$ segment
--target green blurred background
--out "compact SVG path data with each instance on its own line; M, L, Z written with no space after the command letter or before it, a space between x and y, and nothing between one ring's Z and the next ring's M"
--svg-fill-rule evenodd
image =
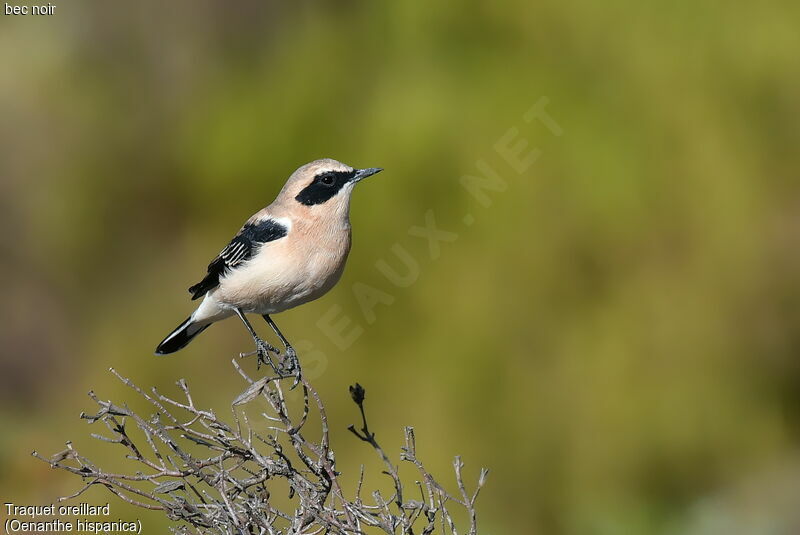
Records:
M713 2L444 1L432 2L204 2L58 2L54 17L0 17L0 276L3 286L0 362L0 498L22 504L45 503L77 489L80 482L31 459L30 450L54 453L69 439L100 462L118 457L114 447L92 442L77 413L94 408L84 393L94 388L102 399L133 399L106 371L111 365L140 383L175 393L174 380L186 377L199 404L222 407L242 389L229 359L252 344L242 326L232 321L217 325L186 350L169 358L152 357L153 346L192 310L185 288L202 277L205 266L251 213L270 202L291 170L311 159L332 157L358 167L381 166L387 171L359 186L353 200L354 247L342 283L322 300L277 316L284 333L301 343L329 409L340 468L349 478L373 453L345 430L358 419L346 389L354 380L366 385L371 422L388 451L398 454L404 425L415 424L421 457L447 481L453 454L463 455L469 475L485 465L493 470L478 510L482 533L593 534L792 534L800 532L800 202L798 141L800 137L800 3L787 1L756 4ZM499 154L494 145L509 130L542 155L520 175ZM489 164L507 185L506 191L487 191L487 207L460 185L462 175L478 175L477 161ZM331 308L364 332L343 351L318 325ZM408 233L431 212L440 228L459 235L432 260L427 241ZM418 263L418 278L406 288L395 287L375 266L382 259L402 273L396 243ZM392 296L365 315L352 288L363 283ZM138 512L112 501L122 518L141 517L147 534L164 531L159 513ZM562 135L523 114L543 98ZM86 499L105 504L106 494L97 488Z

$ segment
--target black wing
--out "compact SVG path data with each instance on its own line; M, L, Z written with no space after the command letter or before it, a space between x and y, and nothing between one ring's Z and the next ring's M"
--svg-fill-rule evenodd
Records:
M288 233L287 227L273 219L267 219L256 222L247 223L233 239L208 266L208 272L203 280L189 288L193 300L200 298L208 291L218 286L220 279L230 270L249 259L254 255L261 244L285 237Z

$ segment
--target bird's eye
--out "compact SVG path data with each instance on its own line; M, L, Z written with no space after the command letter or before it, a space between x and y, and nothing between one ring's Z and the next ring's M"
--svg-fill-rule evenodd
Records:
M320 181L323 185L327 186L331 186L334 184L335 180L334 176L327 174L320 177Z

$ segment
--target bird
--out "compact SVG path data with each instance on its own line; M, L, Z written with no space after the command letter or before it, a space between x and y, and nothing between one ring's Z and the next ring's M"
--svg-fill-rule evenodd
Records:
M157 345L155 355L168 355L181 350L212 324L237 315L253 339L257 349L247 355L258 354L259 364L268 363L277 371L290 371L298 366L297 353L270 316L319 298L328 292L341 278L351 247L350 201L354 186L364 179L380 172L381 168L358 169L326 157L303 165L292 173L273 202L250 217L232 239L209 264L205 276L188 290L193 300L203 299L192 314ZM247 318L247 314L260 314L285 346L283 353L260 338ZM283 368L279 369L271 360L270 352L282 357Z

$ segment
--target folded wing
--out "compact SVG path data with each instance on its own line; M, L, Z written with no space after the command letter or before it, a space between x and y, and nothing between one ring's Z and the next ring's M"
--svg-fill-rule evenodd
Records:
M217 286L223 276L248 260L255 254L261 244L284 238L289 233L286 225L274 219L267 218L246 223L231 241L208 266L207 274L200 282L190 287L188 291L192 294L192 300L198 299Z

